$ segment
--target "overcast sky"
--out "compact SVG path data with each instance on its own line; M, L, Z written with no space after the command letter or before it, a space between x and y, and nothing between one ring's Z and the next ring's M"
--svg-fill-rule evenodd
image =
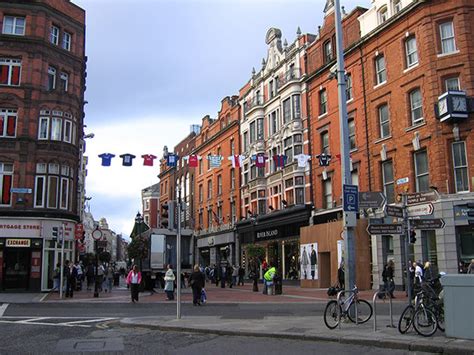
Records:
M317 25L322 25L325 0L72 0L86 11L86 31L87 79L85 133L94 133L96 137L87 140L86 154L89 158L86 193L90 198L91 212L96 220L105 217L111 229L128 236L132 229L136 213L141 210L141 189L158 182L158 163L153 167L143 166L142 154L152 154L161 158L164 144L171 149L188 134L190 124L199 124L205 115L216 116L222 99L226 96L237 94L240 88L249 80L253 66L258 70L267 51L265 36L268 28L277 27L290 44L295 40L297 27L304 33L317 33ZM340 0L348 13L356 6L370 7L371 0ZM111 167L102 167L98 155L105 152L115 154ZM122 166L120 154L129 153L137 156L131 167Z

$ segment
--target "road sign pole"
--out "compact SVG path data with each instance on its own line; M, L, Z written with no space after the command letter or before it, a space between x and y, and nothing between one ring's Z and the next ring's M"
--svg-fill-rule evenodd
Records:
M335 0L334 4L335 10L336 47L337 51L337 71L338 93L339 118L340 128L341 164L341 193L344 188L344 184L351 184L350 158L349 149L349 136L347 112L346 99L346 81L344 63L342 26L340 0ZM355 254L354 229L350 221L356 218L350 218L349 214L355 215L355 212L344 212L344 226L345 256L344 264L345 270L345 289L353 289L355 282Z
M177 273L177 319L181 319L181 189L179 186L178 190L177 213L177 236L176 234L177 242L177 269L176 267Z
M64 224L62 224L61 229L61 234L60 238L61 242L61 260L60 279L60 299L64 298L63 297L64 277Z
M408 303L411 304L412 296L412 288L410 276L410 270L411 266L408 259L409 255L408 250L409 246L410 224L410 220L408 217L408 213L406 203L407 205L407 195L403 193L402 198L403 203L402 205L404 217L404 221L407 228L406 233L404 233L405 258L406 274L406 287L408 298Z

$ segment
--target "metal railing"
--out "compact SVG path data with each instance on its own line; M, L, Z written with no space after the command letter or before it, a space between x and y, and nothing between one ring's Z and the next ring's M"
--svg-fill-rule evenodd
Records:
M244 107L244 112L248 112L249 111L253 108L258 106L262 106L264 104L264 100L262 95L256 95L249 100L245 102Z
M373 304L373 308L374 324L373 328L375 333L377 329L377 310L376 306L377 302L376 301L380 294L385 294L385 296L389 298L390 304L389 310L390 318L390 323L387 327L395 328L393 321L392 300L390 296L390 292L386 290L382 291L378 291L374 293L372 302Z

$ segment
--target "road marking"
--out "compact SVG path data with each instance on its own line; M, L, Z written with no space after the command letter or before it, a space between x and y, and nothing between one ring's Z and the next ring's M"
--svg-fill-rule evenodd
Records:
M102 322L118 319L118 318L111 317L109 318L104 318L84 320L80 320L69 322L57 323L59 324L70 325L83 323Z
M4 305L3 303L1 307L0 305L0 317L3 317L3 313L4 314L6 310L9 305L8 303L4 303Z
M31 325L43 325L56 326L75 327L91 328L94 325L82 324L85 323L100 323L114 320L119 319L114 317L102 317L98 318L82 317L41 317L9 316L7 317L3 317L0 319L0 323L18 324ZM54 320L65 320L68 319L77 319L69 322L64 322L55 323ZM45 321L49 320L50 322Z

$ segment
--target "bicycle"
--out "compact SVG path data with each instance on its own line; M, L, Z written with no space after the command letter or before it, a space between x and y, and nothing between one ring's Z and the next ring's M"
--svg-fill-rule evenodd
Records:
M338 300L332 300L327 303L324 313L324 321L326 326L330 329L335 329L338 325L340 320L347 318L354 323L362 324L368 321L371 317L373 313L373 309L369 302L358 297L358 290L357 286L354 286L349 297L344 299L340 298L338 304Z

